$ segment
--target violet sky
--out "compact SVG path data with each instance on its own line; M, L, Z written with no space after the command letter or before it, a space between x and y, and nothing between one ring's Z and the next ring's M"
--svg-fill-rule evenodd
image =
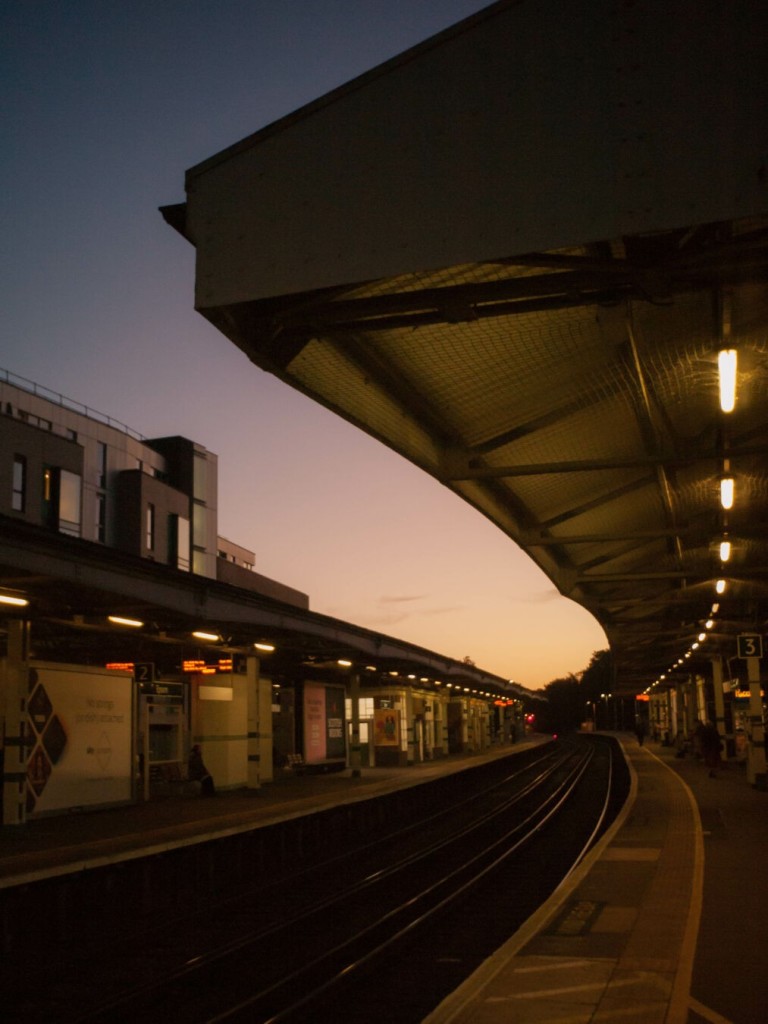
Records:
M478 666L534 688L587 666L592 653L606 645L603 631L586 611L560 596L529 558L479 513L397 455L261 371L193 310L194 249L162 221L158 206L183 201L185 169L487 5L484 0L4 0L0 8L0 78L4 109L0 169L2 276L0 367L109 415L150 437L181 433L219 454L219 533L255 551L257 571L309 593L311 609L384 632L456 658L471 657Z

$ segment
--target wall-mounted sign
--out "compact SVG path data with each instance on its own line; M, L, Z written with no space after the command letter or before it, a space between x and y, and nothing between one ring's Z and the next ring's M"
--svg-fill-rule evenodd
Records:
M105 669L36 662L32 671L34 680L28 703L28 723L31 752L27 769L28 792L27 796L30 815L76 807L126 802L131 799L132 754L131 754L134 688L128 675L109 674Z
M303 713L304 759L309 764L335 758L345 758L345 692L343 687L307 682L303 690Z
M161 682L155 681L143 685L140 687L142 694L149 694L161 696L176 696L181 697L183 693L184 684L180 682Z
M219 659L214 663L208 663L201 659L187 659L182 662L182 671L186 673L213 674L218 673L231 674L233 671L233 659L229 657Z
M118 663L106 663L105 668L109 670L113 670L128 671L133 673L135 681L141 683L149 683L153 681L155 677L155 668L154 663L144 663L120 662Z
M381 708L374 710L374 745L379 746L387 746L398 747L400 742L399 725L399 718L394 710Z
M740 658L762 658L763 654L762 647L762 636L759 634L742 634L737 636L737 656Z

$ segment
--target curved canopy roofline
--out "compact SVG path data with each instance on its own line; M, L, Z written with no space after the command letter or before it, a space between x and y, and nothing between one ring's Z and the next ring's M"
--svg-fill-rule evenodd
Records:
M687 652L696 660L735 653L735 634L764 630L768 605L768 121L768 76L759 39L766 39L768 9L755 3L712 0L692 15L690 4L618 5L605 0L497 4L187 172L187 203L164 209L165 215L197 248L196 307L254 362L401 453L478 509L530 555L560 590L592 612L608 635L623 691L643 689ZM737 407L726 415L718 405L718 351L724 347L738 351ZM719 481L726 474L735 480L736 501L729 511L719 504ZM721 563L720 541L730 540L731 560ZM722 600L714 591L720 577L729 581Z

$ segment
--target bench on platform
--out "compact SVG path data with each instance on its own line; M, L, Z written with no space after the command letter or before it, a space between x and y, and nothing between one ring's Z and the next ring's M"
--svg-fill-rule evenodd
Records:
M153 791L159 794L174 795L198 795L200 791L200 782L189 779L187 765L180 762L164 762L150 765L150 786Z

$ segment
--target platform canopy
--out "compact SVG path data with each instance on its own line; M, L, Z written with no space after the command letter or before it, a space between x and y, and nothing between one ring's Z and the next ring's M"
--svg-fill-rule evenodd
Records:
M593 613L607 635L616 660L618 690L634 692L719 655L736 656L736 634L765 632L768 597L768 6L755 0L716 0L619 3L609 0L503 0L187 171L185 203L163 208L164 217L197 247L196 307L256 364L366 431L432 475L494 522L540 566L560 591ZM721 411L718 352L737 352L735 408ZM721 480L733 480L734 505L721 506Z

